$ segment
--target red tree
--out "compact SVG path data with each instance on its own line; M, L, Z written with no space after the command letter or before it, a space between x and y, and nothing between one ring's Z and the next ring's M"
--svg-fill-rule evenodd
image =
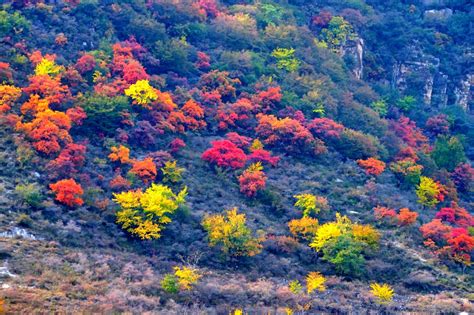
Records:
M474 180L474 169L470 164L466 163L460 163L454 170L451 175L451 177L457 188L462 192L469 192L473 186Z
M365 169L365 172L370 175L374 175L377 176L381 174L385 169L385 163L375 158L369 158L365 160L357 160L358 165Z
M49 185L51 190L55 193L56 197L55 198L57 201L70 207L79 206L83 205L83 201L81 198L83 191L82 187L73 179L65 179Z
M252 140L252 138L240 135L238 133L234 132L230 132L226 134L226 139L230 141L236 145L238 147L242 149L248 148Z
M172 140L169 145L170 149L170 151L172 154L176 153L182 149L182 148L186 146L185 142L181 139L180 138L176 138Z
M274 105L276 105L281 102L282 97L281 88L278 86L274 87L269 87L267 88L269 89L258 92L252 99L252 101L256 104L258 104L258 109L265 112L270 110L276 106Z
M87 118L87 115L85 111L80 107L76 107L78 106L71 108L70 108L66 110L66 115L70 118L71 122L75 124L76 125L82 125L83 120Z
M144 181L142 182L148 183L156 178L157 174L157 170L156 166L151 157L148 157L141 161L135 161L130 172L131 173L137 176L141 179Z
M332 18L332 14L329 11L325 10L321 10L319 14L312 17L311 21L312 25L316 26L320 28L324 28L328 26L329 23Z
M82 74L92 71L96 66L96 61L94 57L90 54L83 54L77 61L75 65L75 68Z
M411 225L416 222L417 216L418 218L418 213L411 211L407 208L402 208L397 216L398 223L400 226L404 226Z
M78 168L82 167L84 163L85 159L86 148L84 145L72 143L69 143L60 153L57 158L53 160L48 163L47 168L50 178L67 177L78 172Z
M326 148L322 142L315 139L309 130L304 127L299 121L287 117L282 119L279 119L272 115L258 114L257 117L259 123L255 130L258 136L262 138L264 143L269 145L282 146L288 151L299 152L310 152L314 154L318 154L326 152Z
M33 142L33 145L37 151L41 152L48 155L58 152L61 148L61 144L66 144L72 142L71 136L68 134L71 127L71 122L69 117L65 113L49 110L44 111L37 113L36 117L29 123L18 123L17 128L24 131Z
M263 167L258 163L257 164L253 164L247 169L243 173L243 174L238 177L240 186L240 191L248 197L254 197L258 191L264 188L266 184L267 177L263 171Z
M440 244L444 242L448 237L452 229L450 226L443 224L440 219L435 219L421 226L420 229L424 239L428 241L430 240L436 244Z
M247 160L247 157L243 150L239 148L233 143L227 140L220 140L212 142L212 148L205 151L202 155L202 159L209 162L217 165L220 167L228 167L234 169L238 169L244 167Z
M276 156L272 156L270 152L264 149L256 149L252 151L252 152L248 157L251 162L258 162L267 163L273 166L277 165L280 159L280 157Z
M381 206L378 206L373 209L375 218L378 220L385 218L392 218L396 217L396 213L395 210L390 208Z
M34 75L28 78L30 82L27 87L23 88L23 91L28 94L38 94L42 98L46 99L50 104L58 104L62 103L71 98L71 94L68 87L60 83L60 76L52 77L48 75Z
M445 134L449 133L450 124L449 123L447 119L447 116L443 114L438 114L440 115L433 116L428 119L426 123L426 127L425 127L429 132L435 136L437 136L441 134Z
M443 221L458 225L458 226L465 227L474 226L474 217L464 208L460 207L457 203L453 201L449 207L445 207L441 208L438 212L435 217L436 219L440 219Z
M308 124L308 128L315 136L320 138L325 139L339 138L341 134L344 129L344 126L338 123L331 119L327 118L315 118Z
M210 68L211 64L210 63L210 58L206 53L202 52L198 52L197 55L198 61L197 59L196 66L196 67L201 70L205 70L209 68Z
M393 129L398 136L408 145L414 148L422 148L427 145L428 140L426 136L424 136L421 130L416 126L415 122L411 121L408 117L401 116L398 121L391 123Z

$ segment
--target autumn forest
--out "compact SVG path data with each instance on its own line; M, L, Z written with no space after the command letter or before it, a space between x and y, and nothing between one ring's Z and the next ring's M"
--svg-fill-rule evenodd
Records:
M474 312L474 167L473 6L469 1L291 0L10 0L0 4L0 314L280 314L393 314L404 313L453 314Z

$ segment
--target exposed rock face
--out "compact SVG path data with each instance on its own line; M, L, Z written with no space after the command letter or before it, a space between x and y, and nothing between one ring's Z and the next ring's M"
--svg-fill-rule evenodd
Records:
M11 230L3 232L0 233L0 237L9 238L20 238L32 240L37 240L41 238L38 238L34 235L30 233L24 229L16 227L13 227Z
M470 111L474 110L473 102L474 96L474 74L469 74L466 79L461 81L458 87L454 88L455 104L460 106L466 111Z
M363 62L364 46L364 42L362 38L358 37L352 40L348 40L342 48L341 53L342 57L347 55L352 56L355 62L355 65L352 71L357 78L361 79L363 75Z
M460 83L456 78L451 78L439 70L440 59L423 53L419 50L414 48L410 58L404 61L398 63L394 66L392 76L392 86L396 88L401 92L406 92L411 88L411 95L418 96L423 99L423 103L427 106L440 108L444 108L450 105L458 105L468 112L474 110L473 102L474 98L474 74L469 74ZM420 86L420 91L416 90L416 86ZM413 95L413 90L415 90L416 95Z
M421 54L420 54L411 60L408 60L395 65L393 72L393 77L392 84L401 91L404 92L413 80L418 81L423 83L423 100L425 105L432 105L433 91L434 89L439 90L437 84L439 83L435 81L436 74L444 75L438 71L439 65L439 59Z
M447 1L443 0L421 0L421 2L424 6L433 7L445 6Z
M427 20L431 20L444 21L451 17L453 13L453 10L448 8L444 8L446 9L435 10L435 9L425 11L424 14L424 18Z

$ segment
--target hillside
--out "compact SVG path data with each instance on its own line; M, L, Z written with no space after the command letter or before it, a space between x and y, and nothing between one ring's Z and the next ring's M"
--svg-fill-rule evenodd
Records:
M474 312L474 274L471 262L474 256L474 121L472 4L466 1L291 0L287 1L143 0L16 0L3 2L0 17L0 314L63 313L245 314L390 313L445 313Z

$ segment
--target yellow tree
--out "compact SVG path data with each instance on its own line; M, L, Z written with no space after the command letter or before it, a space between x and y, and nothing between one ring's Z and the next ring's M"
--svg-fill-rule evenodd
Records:
M423 205L430 207L433 207L440 202L437 198L441 192L438 184L432 179L428 177L421 176L419 185L417 187L416 193L418 197L418 202Z
M142 106L146 108L151 108L150 102L151 103L159 98L156 90L150 85L148 80L138 80L137 82L131 85L125 90L125 94L130 97L131 97L134 103Z
M307 193L305 194L300 194L293 196L298 200L294 203L296 207L303 211L303 217L309 216L312 214L318 214L322 210L328 210L329 208L328 202L326 198Z
M306 279L307 293L309 294L316 290L321 291L319 292L325 291L326 287L325 286L326 279L325 278L321 273L317 272L311 272L307 275Z
M157 239L161 237L160 233L164 226L172 221L170 217L179 207L179 206L185 202L185 198L187 194L187 189L186 187L177 194L174 194L168 186L153 184L143 192L139 190L123 192L114 194L114 201L120 205L121 209L116 213L117 219L117 223L121 225L123 229L136 236L144 240Z
M208 237L210 246L220 246L224 253L234 256L253 256L261 252L262 247L261 243L263 239L252 236L252 231L247 227L245 214L239 214L237 208L233 208L224 214L220 214L207 216L203 219L202 224L203 228L208 232Z
M184 290L190 290L193 284L194 284L202 277L198 272L196 269L187 267L185 266L181 268L176 266L175 268L174 266L175 273L174 273L178 280L178 284L179 284L181 289Z

